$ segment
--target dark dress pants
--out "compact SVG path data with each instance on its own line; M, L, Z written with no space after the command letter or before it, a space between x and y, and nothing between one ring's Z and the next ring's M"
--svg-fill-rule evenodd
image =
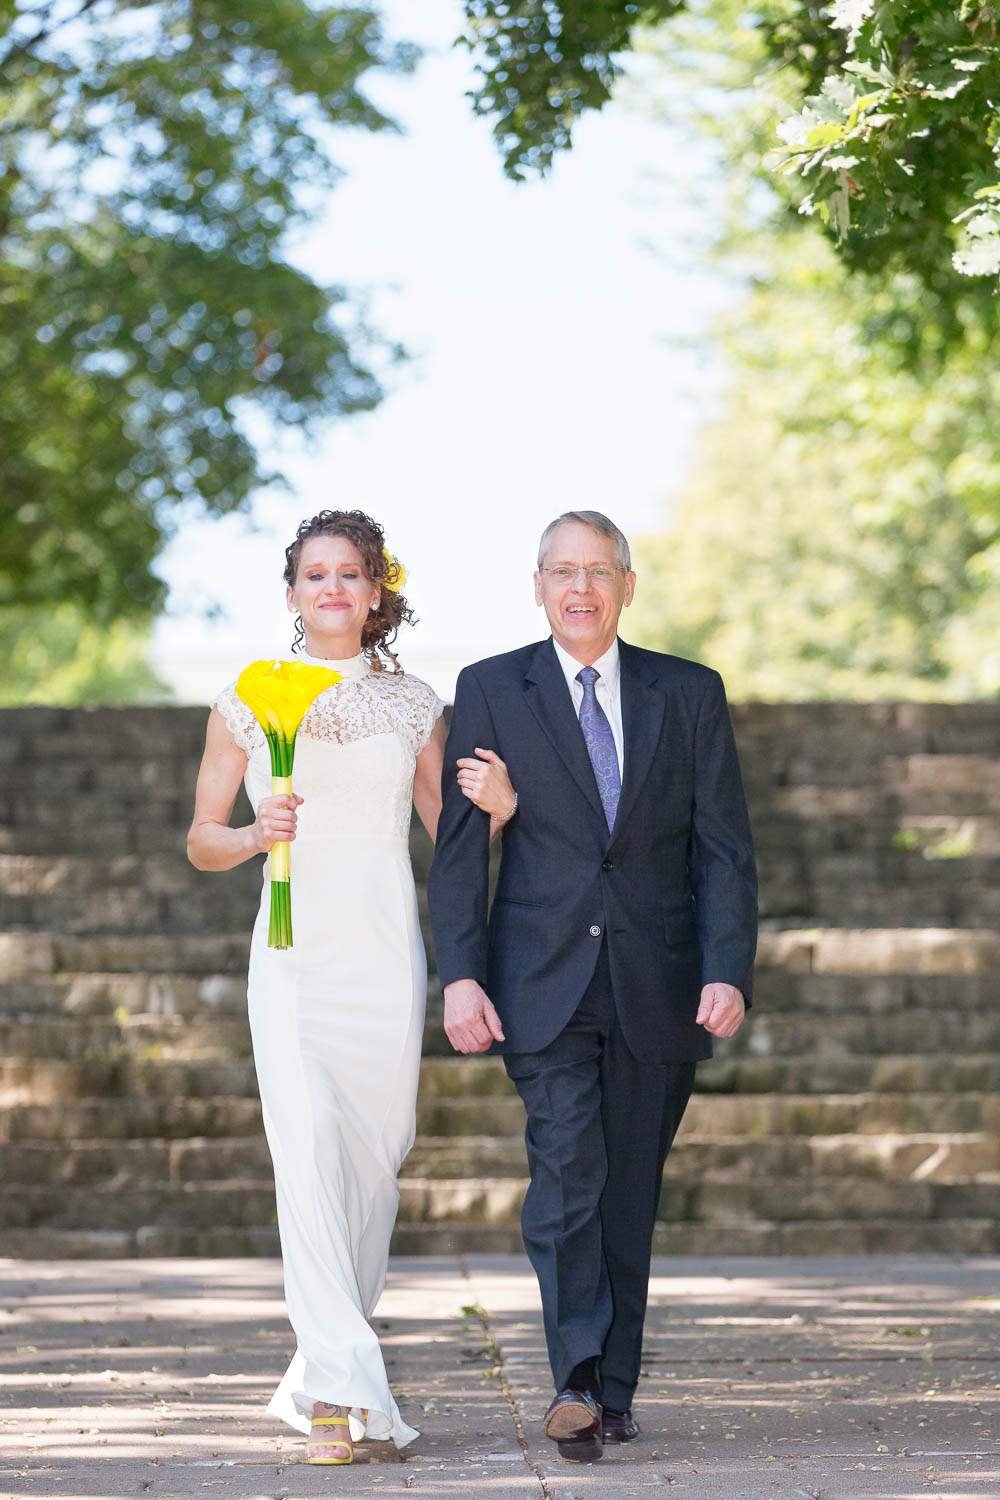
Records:
M639 1376L653 1234L663 1166L693 1087L696 1063L682 1062L662 1066L636 1059L627 1046L617 1017L606 945L604 940L594 976L568 1026L547 1046L537 1053L508 1053L506 1068L525 1105L530 1183L521 1215L525 1247L540 1284L549 1358L556 1390L565 1389L576 1366L599 1360L596 1396L612 1410L625 1411L631 1403Z

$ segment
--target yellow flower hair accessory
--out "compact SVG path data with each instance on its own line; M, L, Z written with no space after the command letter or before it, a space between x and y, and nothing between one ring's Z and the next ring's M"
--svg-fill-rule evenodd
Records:
M383 554L386 565L386 577L382 581L385 587L393 592L398 592L406 582L407 574L405 567L383 547Z

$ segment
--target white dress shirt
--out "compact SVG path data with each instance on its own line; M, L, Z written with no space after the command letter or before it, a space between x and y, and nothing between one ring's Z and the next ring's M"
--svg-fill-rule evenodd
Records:
M607 652L592 664L599 675L595 685L595 694L610 723L617 753L620 776L624 774L624 743L621 708L620 681L620 659L617 637ZM569 688L578 718L583 702L583 685L577 679L577 674L584 664L572 657L553 637L553 644Z

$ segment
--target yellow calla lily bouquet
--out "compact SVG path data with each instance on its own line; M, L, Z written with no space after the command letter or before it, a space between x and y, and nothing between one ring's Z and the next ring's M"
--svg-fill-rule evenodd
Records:
M291 794L296 735L303 719L319 694L343 680L342 675L332 670L304 663L278 660L259 660L247 666L236 681L236 694L251 710L264 732L270 751L273 795ZM290 890L290 842L278 841L270 848L270 908L268 946L279 949L292 948L292 930Z

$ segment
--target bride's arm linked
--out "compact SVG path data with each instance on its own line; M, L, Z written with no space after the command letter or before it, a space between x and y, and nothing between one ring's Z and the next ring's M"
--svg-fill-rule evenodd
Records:
M476 749L479 760L463 759L458 761L458 780L465 795L480 809L490 814L490 841L496 839L517 808L517 797L510 781L505 763L493 751ZM446 734L443 715L436 720L429 743L417 757L413 795L415 808L432 841L436 841L437 827L442 804L441 782Z
M296 810L304 801L296 793L262 798L254 823L238 828L229 827L229 821L248 763L248 756L234 741L222 715L214 706L209 715L205 748L197 780L194 815L187 837L187 857L198 870L223 871L231 869L257 855L267 853L273 843L295 840Z

